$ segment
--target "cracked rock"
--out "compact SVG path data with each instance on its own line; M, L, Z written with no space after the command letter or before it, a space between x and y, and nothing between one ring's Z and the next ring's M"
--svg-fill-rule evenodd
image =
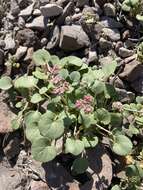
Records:
M86 33L83 30L81 26L77 25L72 25L70 26L62 26L61 31L60 43L59 45L63 50L67 50L71 51L81 49L81 48L89 46L90 42L88 37Z

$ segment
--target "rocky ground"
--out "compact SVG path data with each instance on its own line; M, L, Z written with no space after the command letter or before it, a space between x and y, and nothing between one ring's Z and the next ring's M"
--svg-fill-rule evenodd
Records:
M118 63L119 71L115 79L111 79L120 95L120 102L132 102L136 94L143 94L143 65L139 64L136 58L136 47L142 40L142 33L143 25L133 18L122 12L120 6L122 1L116 0L0 0L0 75L9 75L13 77L20 73L24 73L31 65L31 58L34 51L41 48L47 49L51 54L55 54L61 57L68 55L75 55L82 58L84 62L90 65L102 65L110 63L114 58ZM0 190L42 190L46 189L69 190L79 190L79 179L73 182L73 179L67 171L61 166L54 164L41 167L39 163L35 163L26 153L23 149L23 139L21 139L21 134L17 133L4 135L6 133L11 131L10 126L10 122L14 115L9 109L4 102L3 96L1 93L0 128L1 137L0 141L2 149L1 152L1 160L3 160L0 167ZM94 163L95 168L91 168L90 174L90 178L87 180L87 176L83 176L87 182L80 186L80 190L103 189L107 189L110 185L112 177L112 169L111 160L106 152L100 146L101 155L98 157L101 159ZM57 175L51 172L56 171ZM91 175L94 171L96 174ZM48 185L45 184L46 179Z

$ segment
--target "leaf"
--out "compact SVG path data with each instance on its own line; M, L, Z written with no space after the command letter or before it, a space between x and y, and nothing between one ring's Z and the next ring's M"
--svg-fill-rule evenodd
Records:
M37 79L32 76L23 76L21 77L17 79L16 79L14 84L15 88L32 88L36 86L38 82L38 79Z
M109 84L105 84L104 87L104 94L106 99L111 99L111 97L114 101L117 100L118 100L118 95L113 85Z
M122 114L118 113L110 113L111 119L111 125L114 127L121 126L122 125L123 117L122 119Z
M115 71L117 66L117 62L115 61L111 62L113 63L108 63L104 64L104 66L102 68L103 74L104 72L104 77L107 78L113 74L114 74Z
M25 123L26 127L26 135L27 139L31 141L32 142L36 140L38 138L42 137L40 134L40 132L38 126L38 122L41 116L41 113L37 111L31 111L27 113L24 118Z
M76 156L80 154L80 152L81 154L84 149L84 143L80 140L76 140L69 138L66 139L65 147L65 151L66 153L70 153Z
M40 132L43 136L48 138L51 139L57 139L61 137L61 136L64 132L64 123L62 119L60 119L54 120L55 116L56 115L51 113L53 112L49 112L49 113L48 115L48 111L46 114L42 115L42 117L40 119L39 124L39 128Z
M64 67L65 66L74 66L81 67L83 63L83 61L79 58L75 56L70 56L66 57L60 60L60 64Z
M69 74L67 69L61 69L59 72L59 76L63 78L64 79L66 79L67 78Z
M103 125L108 125L110 123L111 119L110 113L105 109L103 108L99 108L101 109L97 109L96 112L95 116L96 116L99 122L105 124Z
M104 92L104 88L105 84L103 82L96 80L95 80L93 85L91 87L92 92L96 94L94 95L102 94L100 93Z
M139 104L143 104L143 96L137 96L136 98L136 102Z
M123 156L127 155L132 151L132 147L133 147L132 143L129 138L124 135L118 135L114 136L113 148L112 146L112 148L115 153L121 156Z
M40 94L44 94L49 90L45 87L42 87L39 91Z
M113 190L120 190L122 189L118 186L120 185L115 185L110 189Z
M70 79L74 82L79 82L80 80L80 73L77 71L73 71L70 75Z
M37 50L37 51L33 53L33 60L36 65L39 66L47 64L50 60L50 54L48 53L49 52L43 49L39 49L41 50Z
M31 97L31 103L36 104L43 100L42 96L40 94L36 93Z
M143 15L137 14L136 17L136 19L142 22L143 22Z
M87 148L94 148L98 143L98 137L92 137L94 138L87 137L83 137L82 140L84 144L84 147Z
M32 154L34 159L41 162L48 162L52 160L56 157L57 153L55 147L53 146L49 146L49 141L45 138L41 138L39 139L35 139L35 140L32 144Z
M89 164L87 159L85 158L78 158L76 159L75 159L73 163L71 169L72 167L73 172L76 174L80 174L84 173L87 169Z
M11 122L11 126L13 130L16 130L20 128L21 124L21 119L17 117L18 118L13 119Z
M51 55L50 60L50 62L54 65L55 64L59 64L60 61L58 56L54 55Z
M0 82L0 89L5 90L6 90L10 89L13 85L12 86L12 81L10 77L4 76L5 77L1 77Z
M48 79L48 75L47 75L44 73L37 70L32 73L35 77L39 79L44 80Z
M83 112L82 111L78 119L79 124L80 123L86 128L88 128L92 125L97 123L97 122L94 118L94 114L86 114Z

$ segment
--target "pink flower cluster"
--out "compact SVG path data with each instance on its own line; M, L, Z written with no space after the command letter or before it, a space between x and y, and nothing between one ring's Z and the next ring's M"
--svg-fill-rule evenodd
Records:
M55 65L52 67L51 68L48 64L48 71L50 74L50 82L54 84L54 87L52 91L53 94L60 95L64 93L65 91L69 90L69 83L62 78L63 77L58 76L60 69L57 65Z
M84 99L77 100L75 105L77 109L82 110L86 113L92 113L94 109L92 103L93 105L93 97L89 95L87 95L82 98Z

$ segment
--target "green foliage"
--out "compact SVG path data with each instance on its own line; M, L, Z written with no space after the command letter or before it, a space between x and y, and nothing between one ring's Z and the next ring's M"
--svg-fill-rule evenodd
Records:
M112 105L118 100L118 95L114 87L108 82L111 75L115 74L117 66L117 63L114 61L105 65L101 68L93 68L89 67L79 58L74 56L70 56L60 59L56 56L51 55L45 50L37 50L33 56L33 61L35 64L31 75L18 76L17 78L13 80L8 77L2 77L0 80L0 89L7 90L11 98L10 88L12 88L13 93L21 97L21 99L15 100L14 104L19 112L15 120L13 120L12 125L14 129L24 126L27 139L32 143L32 154L35 159L45 163L52 160L60 153L69 153L79 157L74 162L71 168L74 173L77 174L84 173L88 166L86 158L86 149L91 148L95 148L97 144L101 142L104 136L110 141L110 148L113 153L123 156L133 153L134 149L131 139L134 135L138 135L143 125L143 104L142 106L143 98L138 96L135 103L122 105L122 110L114 109ZM61 147L57 147L57 141L61 140ZM129 121L128 117L132 117L133 119ZM117 185L112 188L117 189ZM126 118L126 124L123 123Z

